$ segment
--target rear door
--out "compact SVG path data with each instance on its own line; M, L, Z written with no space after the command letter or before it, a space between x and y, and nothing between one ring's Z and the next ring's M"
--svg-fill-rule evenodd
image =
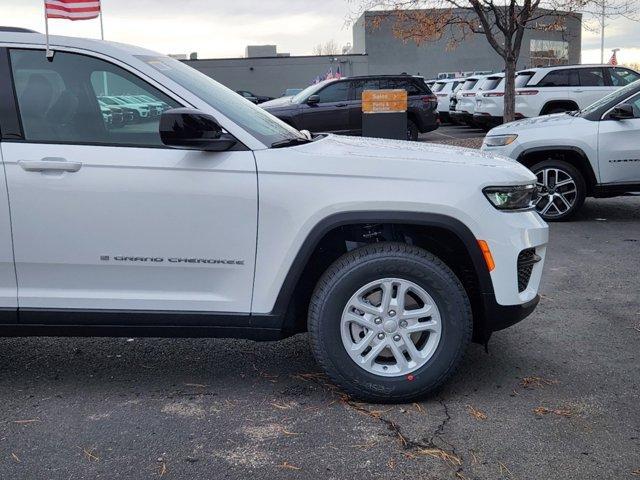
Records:
M374 78L375 79L355 79L350 81L351 87L349 105L349 123L350 133L354 135L362 135L362 93L366 90L376 90L380 89L380 84L379 80Z
M0 48L0 323L12 323L16 320L17 296L17 290L11 233L10 214L4 164L1 150L3 138L8 139L19 129L18 118L16 114L14 98L11 91L9 65L5 49Z
M349 133L349 81L343 80L329 84L317 93L320 98L319 103L311 105L304 105L302 115L304 128L314 132Z
M615 90L605 76L605 69L601 67L589 67L579 69L578 73L580 81L580 86L573 89L576 102L580 108L586 107Z

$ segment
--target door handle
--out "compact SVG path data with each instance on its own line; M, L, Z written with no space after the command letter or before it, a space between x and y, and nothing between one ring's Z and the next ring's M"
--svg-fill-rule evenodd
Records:
M585 91L581 89L577 89L579 90L573 90L574 93L582 93Z
M336 107L345 107L349 105L345 103L343 104L337 104Z
M62 158L54 157L47 157L40 160L28 161L30 160L20 160L17 162L19 166L28 172L60 171L73 173L79 171L82 166L82 162L68 161Z

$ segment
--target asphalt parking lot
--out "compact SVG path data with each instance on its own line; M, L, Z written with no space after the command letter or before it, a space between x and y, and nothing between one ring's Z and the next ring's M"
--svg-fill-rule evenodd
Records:
M355 403L341 395L320 373L311 356L305 334L272 344L233 340L179 339L72 339L28 338L0 339L0 479L132 479L161 477L175 479L372 479L391 478L440 479L634 479L640 471L640 196L606 200L589 200L575 222L553 225L542 289L543 299L535 313L521 324L493 336L487 354L481 346L472 345L458 374L437 396L415 404L388 406Z

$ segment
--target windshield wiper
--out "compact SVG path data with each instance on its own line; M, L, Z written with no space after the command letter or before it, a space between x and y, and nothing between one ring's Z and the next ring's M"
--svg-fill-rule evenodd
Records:
M271 144L271 148L281 148L299 145L309 143L314 141L309 139L297 137L293 138L277 141Z

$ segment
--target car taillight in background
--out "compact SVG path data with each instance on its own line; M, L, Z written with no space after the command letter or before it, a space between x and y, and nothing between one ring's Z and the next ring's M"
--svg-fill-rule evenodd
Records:
M476 95L475 91L474 93L463 93L462 96L465 97L475 97Z
M502 97L505 95L504 92L489 92L491 93L486 93L482 94L482 96L487 97Z
M516 93L517 96L527 96L536 95L540 92L537 90L517 90Z

